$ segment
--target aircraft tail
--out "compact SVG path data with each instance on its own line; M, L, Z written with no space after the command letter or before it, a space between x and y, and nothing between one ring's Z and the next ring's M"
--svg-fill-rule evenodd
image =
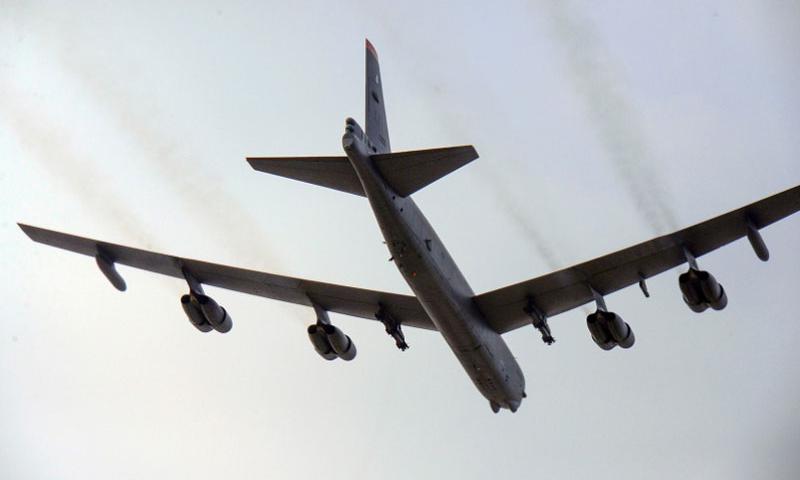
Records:
M377 52L370 42L366 39L366 117L365 132L376 149L371 159L382 177L397 194L406 197L479 157L472 146L449 147L391 153ZM248 162L256 170L317 185L365 197L361 182L346 155L326 157L248 157Z
M368 39L364 41L366 45L365 94L366 117L365 128L365 133L378 149L378 153L388 153L391 151L382 88L382 79L380 75L380 68L377 53L371 42Z

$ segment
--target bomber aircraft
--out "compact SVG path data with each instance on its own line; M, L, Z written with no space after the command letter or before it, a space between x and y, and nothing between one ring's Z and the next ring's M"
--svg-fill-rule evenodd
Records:
M364 129L352 118L346 119L342 143L344 155L325 157L254 157L246 160L256 170L367 197L395 265L413 291L411 296L310 281L162 254L20 224L21 229L34 241L94 257L99 268L114 287L123 292L127 285L114 266L120 264L179 278L187 282L189 292L181 297L180 303L191 324L200 332L229 332L233 326L229 313L203 291L204 284L312 307L317 321L306 329L316 353L326 360L352 360L357 350L351 339L330 322L328 311L379 321L401 350L408 349L402 326L437 330L496 414L502 407L516 412L526 394L524 374L501 335L531 323L548 345L554 342L547 318L593 302L597 309L586 318L592 340L603 350L632 347L635 338L631 327L607 307L603 296L636 284L649 297L646 279L686 263L689 269L679 276L679 288L688 307L698 313L710 308L720 310L728 304L724 288L711 274L699 268L696 258L746 236L758 258L765 262L770 256L759 230L800 210L800 185L695 225L568 268L476 296L451 256L410 195L479 157L472 145L399 152L391 152L377 52L366 40L366 115Z

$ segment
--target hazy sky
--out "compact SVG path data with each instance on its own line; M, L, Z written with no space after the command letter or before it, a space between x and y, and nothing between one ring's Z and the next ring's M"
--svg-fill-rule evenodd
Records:
M634 327L638 342L632 350L603 352L590 341L582 308L550 320L557 343L547 348L532 327L505 336L527 376L528 397L518 412L494 415L437 333L406 329L410 350L400 353L378 323L332 316L359 346L354 362L325 362L313 352L304 328L315 320L312 310L236 293L208 289L235 320L230 335L200 334L189 325L178 303L187 286L177 280L120 267L130 287L124 295L112 289L90 259L32 243L14 225L19 221L139 247L293 276L398 292L410 291L392 264L365 199L255 172L244 162L245 155L339 155L345 116L363 119L363 38L370 38L380 53L392 146L400 150L474 143L482 158L414 195L478 293L520 281L698 222L800 183L800 4L794 1L430 2L100 2L0 1L0 265L5 274L0 282L0 477L19 479L86 478L488 478L796 478L800 467L800 329L796 300L800 286L800 215L762 231L773 257L764 265L743 240L699 260L724 284L730 300L727 310L694 315L680 300L676 269L650 281L651 300L634 288L607 297L608 305Z

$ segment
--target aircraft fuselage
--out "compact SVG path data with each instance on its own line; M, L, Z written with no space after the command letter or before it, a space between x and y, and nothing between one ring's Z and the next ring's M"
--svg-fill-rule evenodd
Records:
M384 180L371 161L371 143L355 121L348 118L346 132L343 137L343 147L361 182L391 254L396 265L425 310L452 350L480 392L491 402L515 412L524 396L525 381L521 369L501 336L491 328L472 300L474 293L436 233L412 199L401 197Z

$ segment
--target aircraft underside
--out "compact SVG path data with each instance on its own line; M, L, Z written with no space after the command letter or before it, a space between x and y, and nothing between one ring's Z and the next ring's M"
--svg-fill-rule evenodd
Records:
M700 313L708 309L724 310L728 300L724 287L708 272L700 269L697 258L746 237L759 260L766 261L770 256L760 230L800 210L800 185L703 222L567 268L476 296L438 236L410 196L479 157L472 145L397 152L391 152L377 52L367 40L365 83L366 119L364 129L348 118L342 144L346 155L322 157L253 157L246 160L257 170L368 198L393 261L415 294L411 296L313 281L206 262L129 247L26 225L18 224L32 240L92 257L113 287L123 292L127 285L115 266L121 264L177 278L187 283L188 292L180 298L180 305L191 325L202 334L231 332L233 324L229 312L203 291L204 284L310 307L317 319L306 331L314 350L324 359L350 361L357 355L353 340L330 322L329 312L380 322L402 351L408 348L402 326L439 331L479 391L485 396L496 413L501 407L516 411L525 395L525 381L521 369L501 336L505 333L529 325L537 330L547 346L554 342L548 318L593 302L597 309L586 318L589 337L600 349L630 348L636 343L632 327L607 308L605 296L635 284L648 297L647 279L688 263L688 270L677 279L681 296L691 311Z

